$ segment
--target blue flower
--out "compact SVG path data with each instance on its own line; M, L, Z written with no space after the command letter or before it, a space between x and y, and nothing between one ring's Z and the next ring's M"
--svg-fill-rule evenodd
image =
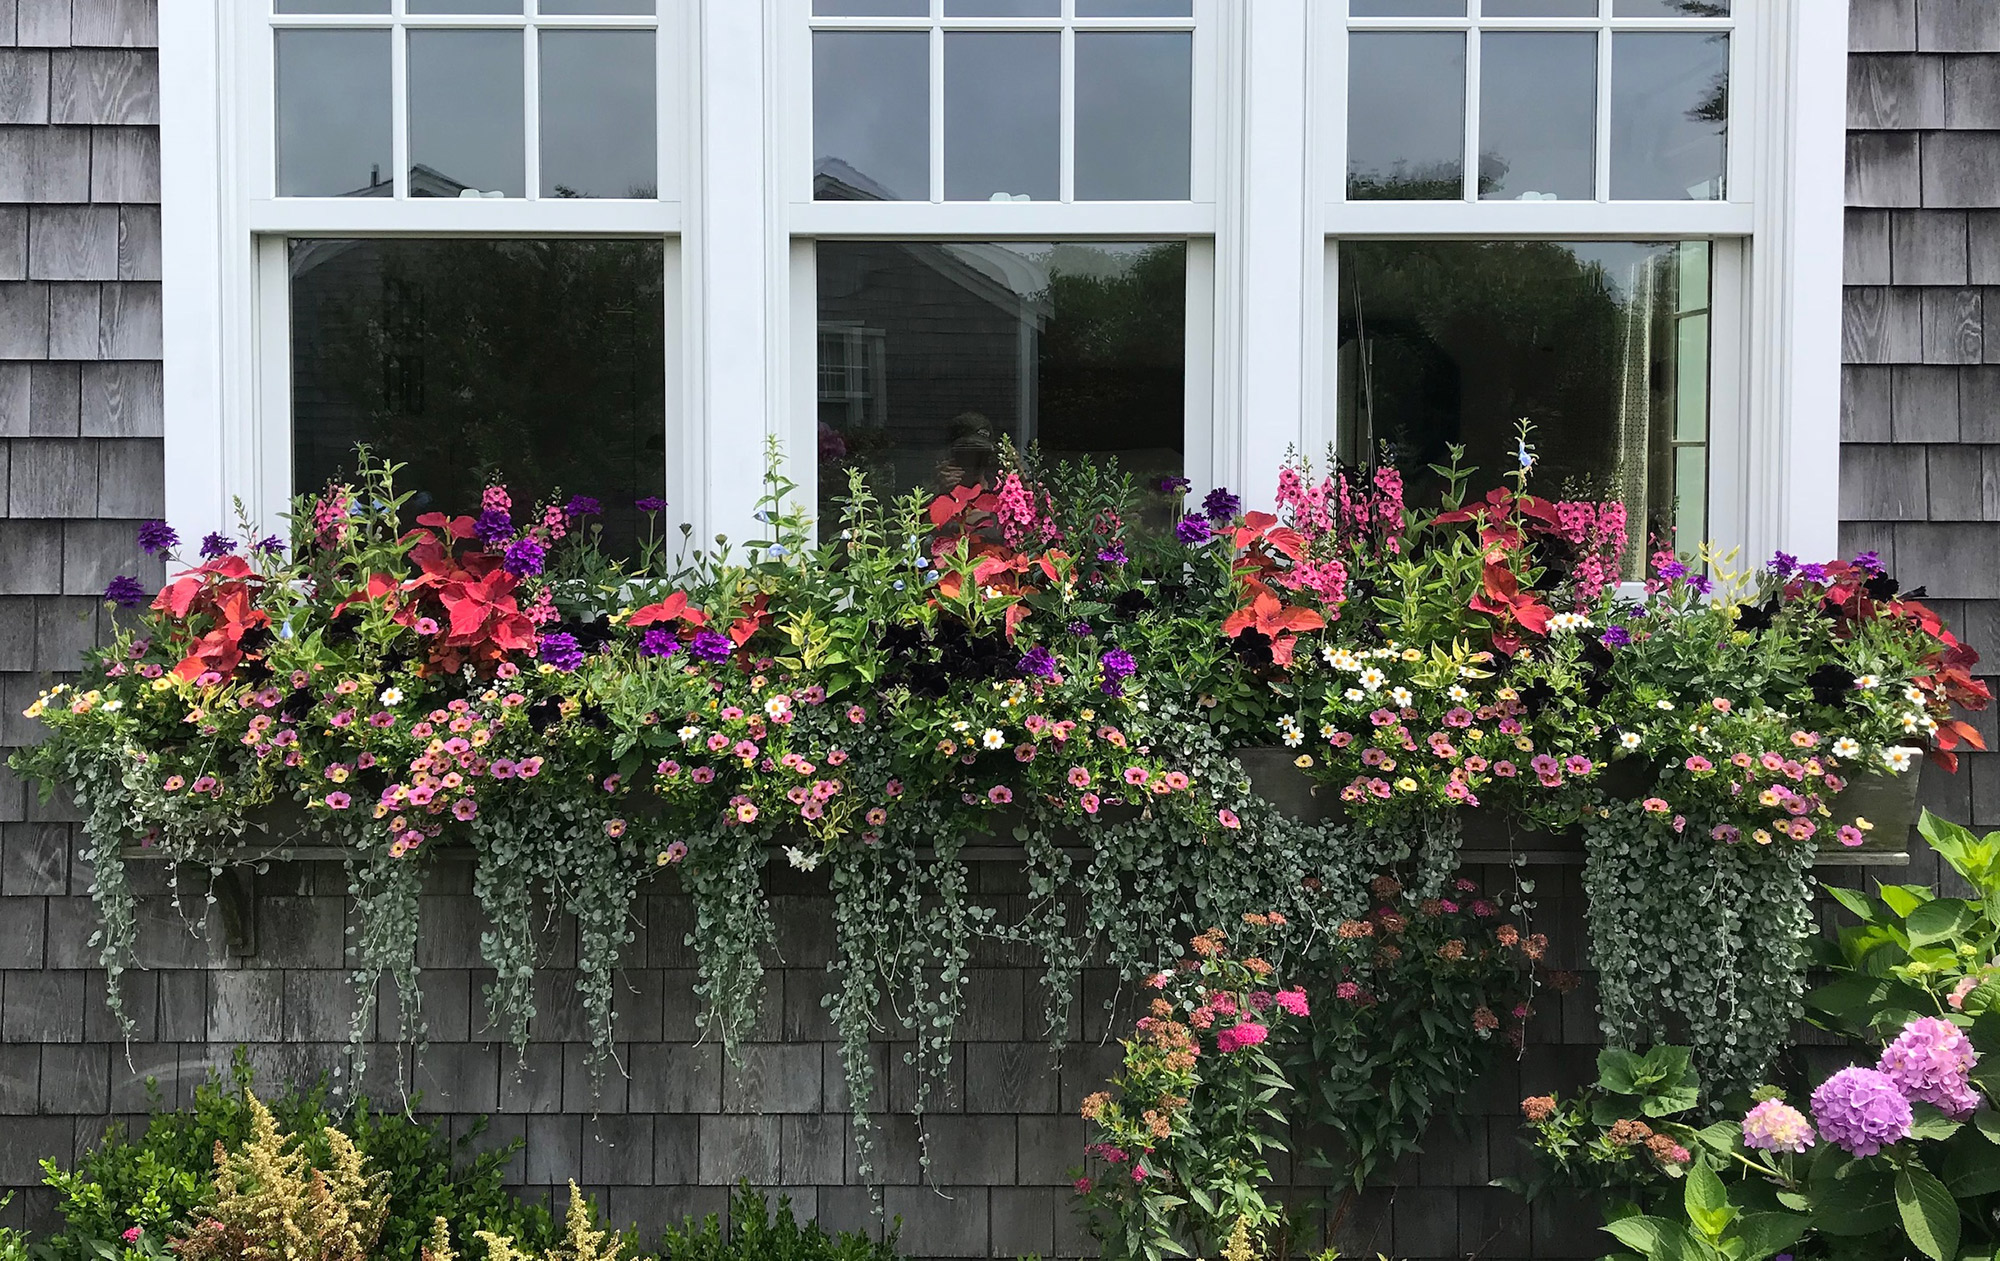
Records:
M178 545L179 541L177 533L165 521L151 520L142 523L137 532L137 543L142 551L150 555L165 554Z
M146 590L136 577L119 575L109 583L104 593L105 600L122 608L133 608L144 602L146 598Z

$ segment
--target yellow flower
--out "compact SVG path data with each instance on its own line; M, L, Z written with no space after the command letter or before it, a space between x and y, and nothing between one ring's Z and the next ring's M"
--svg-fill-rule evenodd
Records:
M1314 760L1311 755L1303 754L1296 758L1294 763L1298 768L1303 769L1310 768L1313 764Z
M1416 781L1412 778L1406 776L1396 781L1395 787L1400 791L1405 793L1416 791L1418 786Z
M42 715L44 708L42 701L38 700L30 705L23 713L25 717L32 719L38 718Z
M1525 736L1520 736L1515 738L1514 742L1515 746L1519 751L1526 752L1531 752L1534 748L1534 742L1529 738Z
M168 689L171 684L171 679L167 677L163 676L152 681L152 688L156 691L164 691Z

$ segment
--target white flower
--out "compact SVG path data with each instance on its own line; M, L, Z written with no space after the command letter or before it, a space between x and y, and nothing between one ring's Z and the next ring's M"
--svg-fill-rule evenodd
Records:
M1637 733L1628 731L1621 734L1620 741L1622 747L1628 750L1634 750L1640 747L1643 738Z
M1330 723L1322 723L1320 730L1321 739L1331 741L1337 731L1336 727Z
M996 750L1004 746L1006 742L1004 736L998 729L988 728L983 733L981 739L983 746L990 750Z
M773 719L779 718L789 710L789 701L783 697L773 697L765 703L764 708L766 715Z
M685 743L691 742L699 736L701 728L693 725L685 725L678 730L678 737Z
M1923 693L1913 686L1906 686L1903 693L1904 699L1914 705L1922 705L1925 699Z
M1453 684L1447 691L1448 697L1455 702L1462 704L1470 700L1471 694L1466 688L1459 684Z
M1289 728L1283 732L1283 742L1288 747L1297 747L1303 742L1304 733L1296 728Z
M1834 742L1831 748L1832 753L1838 758L1845 760L1853 759L1859 756L1863 748L1857 741L1850 737L1841 737Z
M1673 703L1670 700L1662 699L1656 702L1656 708L1663 711L1670 711L1674 709Z
M1391 699L1400 707L1407 707L1413 703L1414 698L1411 692L1406 688L1399 686L1390 691Z
M1355 687L1350 687L1344 691L1343 695L1346 700L1352 703L1357 703L1363 700L1367 694L1361 688Z
M1871 690L1879 686L1880 681L1878 677L1873 675L1863 675L1856 679L1855 685L1857 689L1866 690Z
M1556 633L1568 632L1589 627L1591 624L1589 619L1582 614L1571 612L1558 614L1551 618L1548 625L1551 632Z
M1360 660L1347 648L1336 648L1328 646L1322 649L1323 655L1330 666L1338 670L1353 671L1360 668Z
M1886 767L1893 772L1900 773L1909 771L1921 750L1902 746L1887 748L1883 754L1883 760Z
M102 708L107 712L115 712L123 708L123 701L116 699L110 699L103 703Z
M1363 688L1370 692L1379 690L1387 681L1387 675L1380 669L1373 666L1361 672L1359 680Z
M961 734L969 730L970 724L968 720L958 720L951 724L953 731Z
M379 699L384 706L394 706L400 704L404 698L400 690L393 687L381 691Z
M788 847L785 852L787 858L791 866L799 870L809 872L814 870L818 865L821 857L817 854L807 855L804 851L797 847Z

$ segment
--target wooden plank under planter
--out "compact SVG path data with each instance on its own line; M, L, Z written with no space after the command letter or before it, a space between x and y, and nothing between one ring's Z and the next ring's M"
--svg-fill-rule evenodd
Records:
M1867 843L1857 848L1842 847L1829 831L1823 829L1816 866L1891 866L1908 864L1910 840L1919 813L1917 806L1918 775L1914 772L1902 775L1863 775L1842 793L1843 802L1876 825ZM1498 811L1464 810L1462 850L1466 863L1526 861L1531 864L1580 865L1584 860L1584 840L1578 828L1551 833L1520 825ZM1297 752L1280 746L1259 746L1235 751L1256 793L1293 818L1309 822L1340 821L1347 814L1334 789L1318 783L1294 764ZM1641 764L1626 762L1607 770L1607 785L1614 795L1629 799L1645 795L1650 781Z

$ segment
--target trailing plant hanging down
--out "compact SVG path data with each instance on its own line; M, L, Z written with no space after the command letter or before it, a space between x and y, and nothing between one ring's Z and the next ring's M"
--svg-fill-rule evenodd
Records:
M219 866L313 835L344 845L363 920L354 954L363 1012L374 977L392 974L416 1038L415 873L442 847L473 849L494 1020L520 1046L531 1032L537 898L576 917L582 991L596 1049L613 1045L612 983L647 873L670 867L694 902L705 1021L732 1045L754 1014L773 928L761 878L770 853L829 875L838 921L836 1016L859 1111L872 1099L865 1052L878 1011L900 1012L928 1070L946 1062L973 937L1000 933L1044 952L1050 1036L1063 1027L1081 958L1097 947L1134 975L1173 960L1187 935L1255 911L1332 924L1367 910L1370 879L1395 867L1421 899L1445 893L1465 820L1493 816L1544 829L1585 827L1608 1032L1630 1040L1653 1005L1687 1020L1707 1071L1754 1073L1794 1008L1813 849L1866 837L1849 785L1978 741L1953 708L1984 705L1971 654L1869 558L1729 575L1713 557L1654 557L1644 603L1620 601L1629 533L1619 504L1546 500L1530 493L1524 466L1483 496L1454 462L1437 505L1408 506L1395 469L1280 470L1275 513L1216 489L1191 508L1183 479L1141 489L1113 469L1010 452L998 482L884 503L855 477L840 521L814 526L772 460L759 540L701 548L651 537L634 558L607 556L587 496L529 507L490 486L474 514L404 517L393 468L360 455L356 476L297 503L290 540L208 536L189 557L165 523L148 523L140 544L171 561L162 591L119 578L106 596L127 611L80 681L55 686L29 707L49 736L13 763L84 808L113 1003L136 936L122 849ZM1024 921L995 924L969 900L960 847L981 834L1024 850L1032 895ZM1315 811L1282 810L1253 789L1237 752L1276 744L1320 790ZM1681 915L1644 888L1668 871L1761 910L1726 923Z

